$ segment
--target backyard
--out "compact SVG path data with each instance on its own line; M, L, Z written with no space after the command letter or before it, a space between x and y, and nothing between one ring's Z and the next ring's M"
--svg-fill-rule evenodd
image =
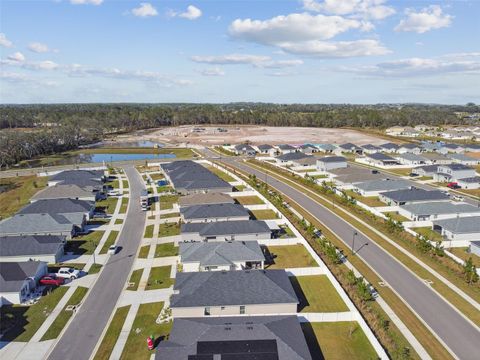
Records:
M429 227L416 227L418 228L413 228L412 230L430 240L435 241L442 241L443 239L442 235L439 233L433 230Z
M239 204L244 205L257 205L264 204L264 203L259 197L255 196L237 196L239 197L235 197L235 199Z
M278 217L277 213L275 211L268 209L264 209L266 210L252 210L251 212L253 216L254 216L256 220L268 220L277 219Z
M274 246L270 246L265 250L267 260L269 256L273 256L273 263L266 264L265 268L270 269L282 269L289 268L310 267L314 267L318 266L318 265L311 256L302 244L298 244L296 245Z
M211 166L206 166L206 168L223 180L227 182L232 182L236 181L233 177L221 170L215 167Z
M20 177L16 177L0 179L0 219L11 216L19 210L20 208L29 203L31 197L37 192L46 186L48 177L24 176Z

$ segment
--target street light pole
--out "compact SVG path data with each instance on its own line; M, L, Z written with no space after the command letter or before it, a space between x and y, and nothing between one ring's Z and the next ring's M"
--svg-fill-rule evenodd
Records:
M351 251L352 255L355 255L354 248L355 248L354 243L355 245L355 237L358 235L356 231L354 231L352 237L352 246Z
M96 263L95 251L96 249L95 242L93 241L92 240L93 252L93 259L95 265Z

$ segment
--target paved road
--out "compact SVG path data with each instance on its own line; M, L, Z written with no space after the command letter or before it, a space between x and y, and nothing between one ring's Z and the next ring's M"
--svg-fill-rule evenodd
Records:
M355 238L356 249L360 257L376 271L383 280L398 293L460 359L478 359L478 352L480 341L480 332L466 320L454 310L423 282L408 271L398 262L370 239L359 233ZM356 230L353 226L314 201L303 193L288 185L268 175L268 184L297 202L333 231L351 248L353 234ZM239 160L224 157L222 160L250 174L254 174L260 179L265 179L265 173L247 166ZM361 246L367 243L369 246ZM217 156L209 153L213 157Z
M141 190L145 188L142 179L133 166L126 166L125 171L130 184L130 201L126 219L116 245L123 247L120 252L110 257L99 277L84 303L80 308L77 314L47 359L60 360L88 360L108 322L110 316L125 285L136 256L137 250L142 238L146 219L145 213L141 211L138 201Z

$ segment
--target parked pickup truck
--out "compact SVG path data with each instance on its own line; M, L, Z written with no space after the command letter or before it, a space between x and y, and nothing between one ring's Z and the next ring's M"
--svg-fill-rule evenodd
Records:
M57 277L66 278L73 280L73 279L77 279L80 275L80 271L72 268L64 267L62 268L60 268L56 274Z
M457 189L461 188L458 184L457 182L451 182L447 184L447 187L451 189Z

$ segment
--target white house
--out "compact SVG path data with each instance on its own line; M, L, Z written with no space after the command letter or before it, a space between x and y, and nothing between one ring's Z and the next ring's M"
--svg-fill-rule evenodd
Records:
M416 203L400 206L397 210L399 214L413 221L431 221L447 219L459 217L476 216L480 216L480 208L466 203L440 202L419 202L421 203Z
M448 164L446 165L440 165L437 172L434 176L435 181L441 182L448 181L458 181L458 179L462 179L469 178L477 176L476 175L475 169L472 168L465 165L459 164Z
M472 241L478 240L480 237L480 216L474 216L470 217L462 217L450 219L434 221L433 224L433 230L439 232L444 237L445 241L449 241L451 247L466 246Z
M342 168L346 168L347 166L347 161L345 157L339 156L329 156L327 157L322 157L318 159L317 158L316 167L318 171L323 171L325 172L330 170Z
M480 187L480 178L479 176L475 176L473 177L458 179L456 180L457 184L463 189L479 189Z
M27 261L23 262L0 262L0 306L12 304L21 304L28 300L30 292L36 289L39 279L47 273L47 263L38 261Z

